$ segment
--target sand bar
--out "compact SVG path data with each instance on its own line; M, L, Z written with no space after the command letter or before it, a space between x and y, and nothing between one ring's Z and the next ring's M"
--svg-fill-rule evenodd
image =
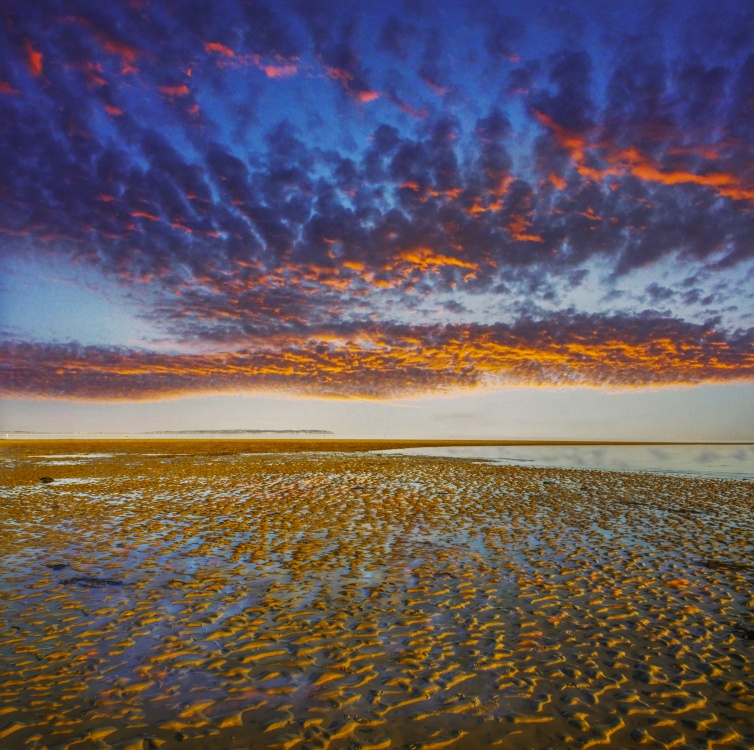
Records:
M0 748L17 748L424 748L753 747L754 743L754 485L749 482L580 470L524 468L461 460L364 454L396 445L382 441L326 444L330 441L52 441L3 443L0 594ZM45 456L67 456L53 466Z

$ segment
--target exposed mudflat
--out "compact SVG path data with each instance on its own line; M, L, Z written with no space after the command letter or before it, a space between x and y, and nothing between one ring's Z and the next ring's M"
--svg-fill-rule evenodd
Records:
M65 443L22 441L4 444L0 464L0 748L319 748L651 748L753 748L754 729L754 483L600 471L527 468L463 460L365 454L341 444L336 452L322 452L322 441L235 442Z

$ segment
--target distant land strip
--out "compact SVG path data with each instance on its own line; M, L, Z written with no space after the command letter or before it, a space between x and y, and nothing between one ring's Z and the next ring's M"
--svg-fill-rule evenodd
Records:
M231 430L192 430L170 431L151 431L143 433L133 433L136 434L145 434L149 435L158 434L174 434L178 435L189 434L298 434L335 434L329 430L301 429L296 430L290 429L276 429L261 430L255 429L233 429Z
M161 431L133 432L132 435L181 435L204 434L208 435L223 434L241 435L252 434L264 435L268 434L321 435L330 435L335 433L329 430L299 429L282 430L278 429L260 430L256 429L208 430L189 430L173 431L169 430ZM7 435L59 435L63 434L78 435L106 435L115 434L122 431L103 431L89 432L85 431L65 432L66 433L22 430L5 431Z

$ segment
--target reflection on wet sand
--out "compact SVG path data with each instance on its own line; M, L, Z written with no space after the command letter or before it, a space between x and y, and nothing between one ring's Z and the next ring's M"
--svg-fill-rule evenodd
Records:
M161 443L159 455L117 452L49 468L38 446L17 444L7 453L2 508L0 602L0 747L141 748L427 748L751 747L754 742L754 682L752 678L754 568L752 483L724 480L509 466L458 460L351 453L214 452ZM55 469L52 483L38 480Z
M393 450L386 453L408 455L483 459L542 467L602 469L617 471L646 471L739 479L754 480L754 444L650 444L632 445L610 444L490 445L426 447Z

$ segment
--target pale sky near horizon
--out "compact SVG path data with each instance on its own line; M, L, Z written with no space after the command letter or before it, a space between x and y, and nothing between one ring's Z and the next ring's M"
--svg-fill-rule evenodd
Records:
M108 3L6 0L0 27L0 430L127 431L197 429L328 429L341 436L677 440L754 440L754 14L749 0L528 1L384 0L378 4L329 0L201 0Z
M0 431L24 430L35 431L132 433L165 430L234 429L320 429L332 431L336 437L487 439L693 441L754 441L754 383L688 387L618 390L519 387L485 393L387 401L311 399L275 396L206 396L152 402L83 404L69 401L38 401L10 400L0 403Z

